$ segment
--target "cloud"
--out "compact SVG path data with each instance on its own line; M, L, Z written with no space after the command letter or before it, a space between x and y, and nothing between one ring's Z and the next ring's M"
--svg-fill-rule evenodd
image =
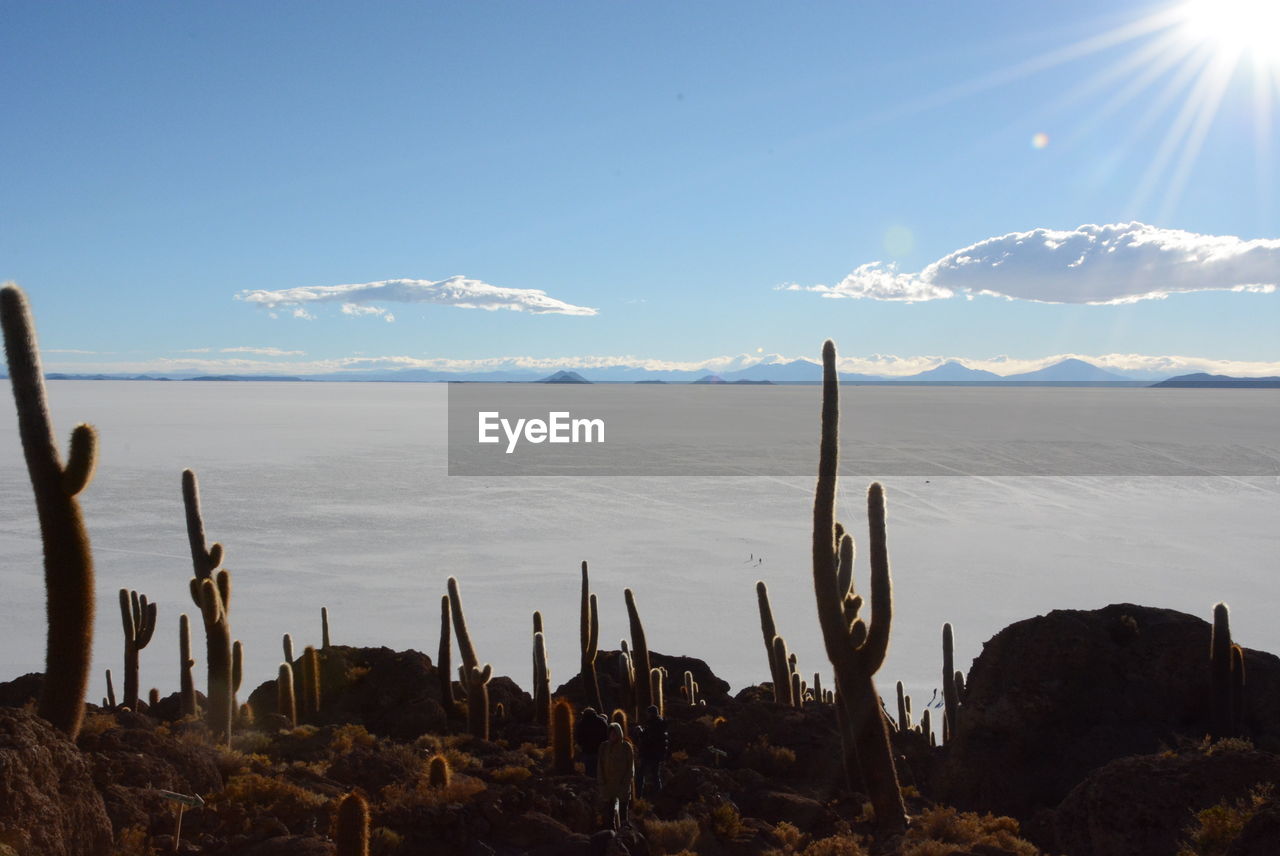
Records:
M294 288L279 290L245 290L238 293L236 299L255 304L271 311L292 306L294 316L308 319L315 318L304 307L322 303L341 303L343 313L349 316L378 314L390 322L395 318L376 304L388 303L435 304L471 309L524 311L534 314L597 315L598 309L570 304L551 297L541 290L497 287L478 280L456 276L437 282L424 280L398 279L356 284Z
M83 355L91 355L99 353L91 350L76 349L42 349L42 353L49 354Z
M1049 303L1116 304L1163 298L1176 293L1215 291L1273 293L1280 285L1280 239L1248 240L1160 228L1136 222L1110 225L1083 225L1072 231L1040 229L990 238L950 253L916 273L900 273L894 266L876 262L861 265L836 285L782 285L780 290L816 292L827 298L861 298L910 302L980 295Z
M218 349L220 353L244 353L263 356L300 356L306 353L300 350L286 350L274 347L261 347L239 346Z

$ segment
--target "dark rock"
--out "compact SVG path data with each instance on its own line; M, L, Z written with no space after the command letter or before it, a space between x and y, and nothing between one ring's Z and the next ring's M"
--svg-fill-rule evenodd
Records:
M271 838L237 851L245 856L332 856L335 852L335 844L320 837L291 835Z
M935 778L934 796L963 809L990 811L1027 821L1038 809L1055 807L1090 772L1117 758L1153 753L1206 733L1209 720L1209 650L1211 626L1203 619L1170 610L1120 604L1093 611L1061 610L1010 625L986 643L967 677L958 731ZM1262 749L1280 744L1280 729L1269 714L1280 705L1280 658L1248 649L1245 731Z
M43 685L43 673L29 673L7 682L0 682L0 707L22 707L28 704L38 701Z
M1198 752L1132 757L1113 761L1088 776L1064 799L1053 817L1058 849L1072 856L1160 856L1177 852L1198 812L1224 800L1231 801L1245 797L1256 784L1280 780L1280 756L1256 751L1215 748L1208 754ZM1277 839L1271 839L1273 854Z
M1245 825L1227 851L1225 856L1274 856L1280 841L1280 804L1273 801L1261 807Z
M112 829L101 796L94 787L89 768L79 750L50 724L33 713L22 709L0 708L0 841L14 847L19 853L46 856L103 856L111 851Z
M729 699L729 684L713 674L705 661L691 657L666 655L650 650L651 668L666 667L667 678L663 686L664 697L673 706L679 703L685 671L691 671L703 697L712 707ZM596 667L597 680L605 707L611 710L621 705L621 684L619 678L620 651L613 650L605 651L598 652ZM587 703L586 695L583 691L580 674L575 674L571 679L555 690L554 696L568 698L579 708Z

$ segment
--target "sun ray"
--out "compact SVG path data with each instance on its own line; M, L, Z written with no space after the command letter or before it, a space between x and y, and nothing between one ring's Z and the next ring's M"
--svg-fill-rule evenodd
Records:
M1238 58L1225 54L1216 59L1212 65L1206 69L1201 81L1197 87L1198 95L1194 94L1188 106L1194 102L1194 117L1188 129L1177 164L1166 185L1164 197L1161 207L1161 220L1169 217L1180 198L1193 165L1200 153L1204 140L1217 114L1224 93L1235 71Z

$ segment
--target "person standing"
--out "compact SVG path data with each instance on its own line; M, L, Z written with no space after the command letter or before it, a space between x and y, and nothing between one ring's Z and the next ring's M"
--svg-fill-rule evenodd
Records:
M625 736L621 725L615 722L609 725L608 739L599 750L599 774L600 794L606 822L616 829L629 825L628 811L635 778L635 750L633 745Z
M592 707L587 707L581 712L574 735L580 751L579 758L583 762L585 774L589 777L595 777L597 772L598 756L601 746L608 736L608 721Z
M642 796L649 796L661 790L663 785L662 781L661 768L667 757L669 741L667 723L660 715L657 706L649 706L646 712L646 719L642 725L639 740L639 766L636 779L638 793Z

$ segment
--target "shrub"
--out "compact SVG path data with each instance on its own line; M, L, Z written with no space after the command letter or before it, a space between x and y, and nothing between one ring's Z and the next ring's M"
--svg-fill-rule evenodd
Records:
M1178 856L1221 856L1226 853L1245 825L1261 807L1272 799L1274 789L1270 782L1253 788L1248 795L1233 801L1224 800L1197 813L1196 820L1187 830L1188 841L1178 850Z
M486 783L474 777L455 773L444 787L432 787L426 774L421 775L413 782L392 784L382 789L382 798L387 809L412 809L416 807L430 807L467 802L476 795L486 790Z
M256 773L244 773L230 778L223 790L212 798L212 802L244 805L249 814L272 814L290 827L324 807L330 801L325 797L307 790L280 777L271 777Z
M676 820L647 819L641 824L652 853L656 856L672 856L687 851L693 850L700 832L698 823L691 818L683 817Z
M791 749L771 745L765 737L760 740L747 746L742 753L741 760L742 765L767 776L784 776L794 769L797 755Z
M861 838L845 831L813 842L803 850L801 856L868 856L868 852L862 843Z
M492 781L503 784L515 784L528 780L532 775L531 771L526 767L515 765L508 765L496 769L492 771L491 776Z
M737 809L731 802L723 801L713 806L707 816L707 825L711 833L717 838L723 841L733 841L738 840L746 836L748 832Z
M901 852L902 856L947 856L959 847L978 845L1001 849L1017 856L1038 856L1039 852L1035 846L1021 838L1018 822L1011 818L957 811L953 808L940 806L925 811L917 817L905 836Z

